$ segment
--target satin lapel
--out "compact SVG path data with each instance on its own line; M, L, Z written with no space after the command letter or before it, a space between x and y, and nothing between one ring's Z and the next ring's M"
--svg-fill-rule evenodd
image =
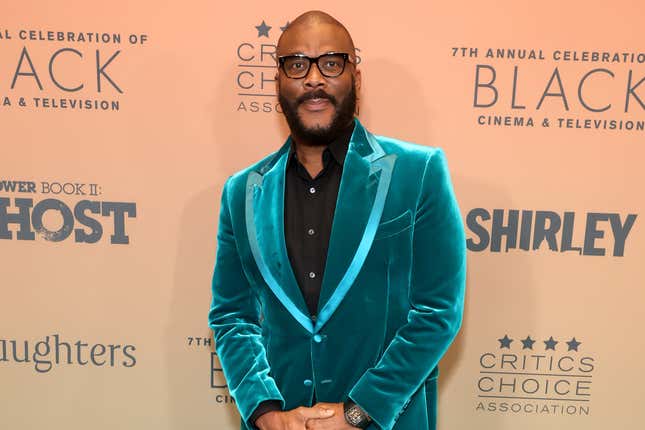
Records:
M396 157L394 154L386 156L376 139L363 128L357 120L355 128L344 164L334 217L319 302L319 311L314 331L318 332L334 313L353 284L370 250L383 210Z
M246 187L246 201L245 210L247 234L252 253L259 270L268 286L293 317L308 331L313 333L313 323L308 313L305 302L292 270L286 247L284 231L284 195L285 173L289 150L289 140L273 159L258 171L249 172Z

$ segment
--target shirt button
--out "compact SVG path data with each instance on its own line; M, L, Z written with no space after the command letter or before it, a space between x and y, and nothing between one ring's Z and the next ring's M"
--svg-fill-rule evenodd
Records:
M322 341L322 336L318 334L315 334L313 338L314 342L319 343Z
M309 190L310 194L314 194L316 192L316 188L314 187L310 187Z
M316 277L316 274L313 272L309 272L308 276L312 279Z
M313 236L315 234L315 230L311 228L309 229L308 229L307 233L309 236Z
M303 382L304 385L308 387L312 386L313 385L313 381L309 380L310 379L305 379Z

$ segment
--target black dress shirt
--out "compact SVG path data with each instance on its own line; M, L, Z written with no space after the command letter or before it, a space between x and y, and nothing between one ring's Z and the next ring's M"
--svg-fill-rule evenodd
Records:
M284 219L285 241L292 269L312 318L317 317L318 303L326 260L333 219L345 157L347 153L354 126L354 121L323 151L323 170L313 179L298 159L293 145L290 151L285 180L285 196ZM281 410L279 401L266 401L261 403L251 416L250 422L254 423L262 414L275 410Z
M317 315L318 303L336 203L344 162L353 128L353 124L346 130L325 149L322 156L323 170L313 179L297 158L297 154L292 146L286 173L284 218L285 240L291 266L311 316Z

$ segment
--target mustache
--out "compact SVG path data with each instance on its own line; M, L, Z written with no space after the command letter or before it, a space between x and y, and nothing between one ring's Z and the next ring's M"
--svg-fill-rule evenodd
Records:
M296 99L296 106L297 106L304 102L308 100L315 99L327 99L335 106L337 105L337 101L335 97L331 96L321 89L320 89L307 93L306 93Z

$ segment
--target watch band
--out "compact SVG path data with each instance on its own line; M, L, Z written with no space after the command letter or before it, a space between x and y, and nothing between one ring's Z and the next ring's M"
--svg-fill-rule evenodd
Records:
M355 403L350 400L344 401L344 416L347 423L352 426L359 428L364 429L371 423L371 419L367 413Z

